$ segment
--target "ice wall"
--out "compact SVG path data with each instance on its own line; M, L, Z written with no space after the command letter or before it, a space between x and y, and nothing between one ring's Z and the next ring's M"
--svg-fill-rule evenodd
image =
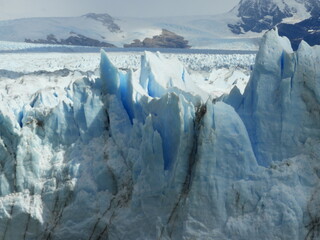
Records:
M303 43L297 52L293 52L287 40L279 37L273 29L266 34L262 43L250 81L243 95L235 89L221 101L211 98L192 83L187 72L178 61L167 59L160 54L144 53L139 71L122 71L114 67L105 53L101 54L100 77L79 78L62 89L47 88L30 95L25 102L8 101L2 97L0 107L0 239L7 239L298 239L316 239L320 237L319 212L319 148L319 86L320 78L318 68L320 49Z
M274 161L280 161L286 158L292 157L302 153L307 139L317 139L319 132L319 123L317 114L319 102L319 72L318 68L319 58L319 47L312 48L303 41L298 50L294 53L289 42L286 38L280 38L275 31L270 31L263 39L263 43L256 60L255 67L249 84L244 95L244 99L242 104L238 109L239 114L243 119L249 132L255 153L259 162L263 165L267 166Z

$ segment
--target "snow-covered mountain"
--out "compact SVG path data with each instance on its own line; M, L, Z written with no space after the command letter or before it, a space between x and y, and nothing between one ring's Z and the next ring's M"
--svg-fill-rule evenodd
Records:
M80 17L56 18L30 18L4 21L0 21L0 32L1 40L9 41L46 43L53 44L55 43L81 45L82 40L82 45L99 46L99 43L109 43L105 40L105 36L112 41L118 38L120 33L120 28L109 14L95 14L91 13ZM79 44L75 44L77 40ZM95 42L89 42L91 41L97 41Z
M80 17L58 18L35 18L0 21L0 41L23 41L39 43L80 45L103 47L122 46L141 47L183 47L226 49L257 49L259 41L263 33L280 23L295 23L309 18L319 16L320 6L319 0L241 0L239 4L226 14L210 16L178 17L154 18L147 19L135 18L114 18L107 14L97 14L91 13Z
M288 39L280 37L273 29L264 36L249 83L243 94L236 88L218 99L214 98L195 83L185 67L177 59L168 59L160 54L145 53L141 59L141 68L134 70L116 68L105 53L101 53L100 72L94 71L82 72L66 70L29 72L33 69L17 71L11 69L1 70L0 119L0 239L211 239L319 239L319 215L320 123L319 119L320 103L320 73L317 65L320 55L320 47L310 47L303 41L297 52L293 52ZM42 55L32 66L45 61ZM32 62L33 54L25 54ZM49 62L48 68L58 67ZM14 53L13 58L20 57Z
M229 29L227 24L236 22L237 17L230 13L222 15L214 16L177 17L157 18L146 19L136 18L114 18L107 14L95 14L91 13L80 17L58 18L35 18L0 21L0 40L4 41L37 42L35 43L90 45L91 46L101 46L104 44L111 44L115 46L120 47L136 42L145 42L149 43L153 39L159 40L165 29L165 33L171 32L169 41L162 41L171 44L176 42L176 45L168 45L168 47L188 47L188 44L194 48L236 49L257 49L259 35L254 34L233 38L236 36ZM151 42L148 46L158 46ZM168 33L164 36L168 37Z
M249 32L255 32L259 33L277 26L281 35L289 38L293 46L294 50L296 50L302 39L312 46L320 43L318 29L320 26L319 22L320 10L320 1L316 0L262 0L264 1L256 0L241 0L237 7L236 7L231 11L239 17L237 24L228 24L231 31L236 34L243 34Z
M293 23L301 21L308 18L312 16L314 17L319 15L320 9L320 4L318 0L249 0L241 0L239 4L232 11L240 18L237 24L229 24L230 29L235 33L238 34L244 33L250 31L256 32L260 32L270 29L283 21Z

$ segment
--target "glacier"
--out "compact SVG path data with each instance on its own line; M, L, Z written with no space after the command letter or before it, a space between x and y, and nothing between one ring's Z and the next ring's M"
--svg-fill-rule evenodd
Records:
M0 239L277 239L318 239L320 235L320 200L319 196L320 160L320 96L319 47L310 47L303 41L296 52L292 51L289 40L278 36L277 30L270 30L263 38L248 85L243 93L235 86L229 94L215 98L192 81L189 73L178 60L166 58L159 53L145 52L141 59L141 67L136 70L116 68L105 52L101 52L100 71L99 75L93 72L85 77L74 72L75 78L70 82L64 79L65 74L61 71L58 80L52 77L49 83L19 81L2 86L0 112ZM24 94L12 97L18 87Z

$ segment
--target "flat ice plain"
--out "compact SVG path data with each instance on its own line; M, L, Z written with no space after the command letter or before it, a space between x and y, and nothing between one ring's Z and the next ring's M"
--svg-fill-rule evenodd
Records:
M99 74L100 55L99 48L48 45L23 43L17 43L0 41L0 54L1 58L0 65L0 78L12 78L13 75L31 75L34 73L40 74L42 71L42 81L46 81L45 72L51 73L63 70L66 71L74 71L80 74L92 73ZM165 58L176 58L182 63L192 77L192 80L201 88L205 91L218 96L224 93L228 93L236 84L242 93L248 81L250 73L255 59L255 55L254 51L230 51L208 50L187 50L163 49ZM131 51L127 49L107 49L108 55L110 59L116 67L125 70L131 69L135 71L140 68L142 51L138 49ZM153 48L152 51L157 51Z

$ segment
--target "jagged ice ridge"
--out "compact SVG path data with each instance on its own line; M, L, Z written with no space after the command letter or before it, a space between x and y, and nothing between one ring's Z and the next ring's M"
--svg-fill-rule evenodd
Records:
M0 239L246 239L316 239L320 234L319 213L319 187L320 169L319 126L320 77L318 65L320 54L320 47L311 47L302 42L297 52L293 52L287 39L279 37L273 29L264 36L250 81L243 95L235 88L217 101L193 84L188 73L178 61L165 59L161 54L144 53L139 71L122 71L113 66L106 54L102 51L99 78L94 75L79 79L62 88L48 87L31 95L24 101L8 101L1 95L0 119Z

